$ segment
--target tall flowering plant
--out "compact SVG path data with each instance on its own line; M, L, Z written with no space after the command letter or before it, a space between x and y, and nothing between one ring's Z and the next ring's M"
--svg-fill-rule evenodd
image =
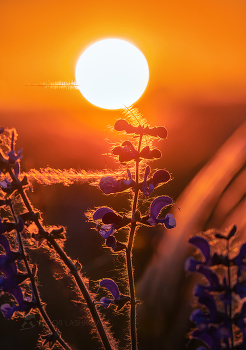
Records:
M129 307L130 316L131 350L137 350L136 311L136 301L132 260L132 255L134 240L138 227L142 225L151 226L162 225L168 229L175 227L176 223L172 214L167 214L164 218L159 216L162 210L173 204L173 200L168 196L161 196L154 198L150 205L147 213L141 214L138 207L139 199L149 197L157 187L168 182L171 177L168 171L163 169L152 172L147 162L161 157L161 152L151 143L155 139L164 139L168 136L165 127L150 127L142 120L136 123L131 117L137 118L141 116L133 109L129 109L125 119L118 120L114 125L114 129L132 137L131 141L127 140L112 149L112 153L122 164L126 165L126 178L107 176L101 178L99 186L103 193L107 195L128 191L132 199L130 212L121 214L109 207L101 207L94 211L92 217L95 222L98 231L105 241L105 245L115 253L125 254L128 280L127 285L129 293L123 294L118 286L112 279L104 278L100 280L99 287L108 292L99 300L98 295L90 292L87 281L80 272L81 266L78 260L73 260L66 254L63 243L66 239L66 233L63 227L49 227L44 224L40 214L32 205L28 196L28 192L31 188L27 176L22 175L20 165L22 157L22 150L16 152L15 145L17 136L16 131L0 128L1 147L0 158L0 204L2 208L0 220L0 293L9 297L9 302L0 303L0 309L5 319L11 319L17 314L25 316L34 313L39 315L45 325L45 332L42 336L42 348L52 348L55 344L59 344L61 348L69 350L70 346L64 341L58 329L52 322L47 313L38 288L38 267L31 260L27 253L30 241L32 241L32 247L38 249L43 245L63 267L64 275L70 276L79 299L83 298L87 306L89 316L93 322L99 338L104 348L108 350L116 349L118 345L104 320L102 309L115 305L118 310ZM117 234L120 229L127 229L128 235L128 242L122 242L117 239ZM12 247L14 241L15 251Z
M131 346L132 350L137 349L136 312L136 301L132 260L134 240L138 227L142 225L151 226L162 225L169 230L176 226L176 222L172 214L166 214L165 218L160 218L159 215L163 209L173 204L173 200L168 196L161 196L154 198L149 207L148 213L142 214L138 208L138 204L140 197L148 198L157 187L170 181L171 177L169 172L165 169L161 169L151 173L151 169L147 162L161 157L161 151L153 146L153 139L165 139L167 136L167 130L163 127L151 127L145 123L135 109L127 109L126 114L127 119L120 119L115 123L114 128L117 132L122 132L131 137L131 141L127 140L112 149L112 153L122 165L123 163L126 167L127 178L119 178L108 176L102 177L99 184L101 190L105 195L115 194L125 191L129 192L132 199L131 211L127 214L122 215L109 207L99 207L93 214L93 219L97 224L97 229L99 233L105 240L105 245L116 253L124 251L126 258L126 264L128 280L129 295L120 295L116 283L111 280L102 280L100 285L107 288L113 296L113 299L102 298L100 301L105 308L111 304L115 304L122 307L125 303L130 303L130 320ZM120 242L117 238L117 234L119 230L128 226L128 238L127 242ZM139 122L140 117L142 122Z
M195 323L196 327L190 334L191 339L194 338L201 340L207 347L201 346L196 350L206 350L208 348L212 350L242 350L246 349L246 304L245 300L246 294L246 243L242 244L238 249L235 237L237 229L234 225L226 236L216 232L212 232L212 240L199 236L190 237L189 243L200 251L202 258L198 260L193 257L189 257L186 261L185 266L186 271L199 274L204 277L205 284L196 284L194 291L194 295L197 299L199 307L191 312L190 320ZM211 245L217 247L218 251L211 247Z

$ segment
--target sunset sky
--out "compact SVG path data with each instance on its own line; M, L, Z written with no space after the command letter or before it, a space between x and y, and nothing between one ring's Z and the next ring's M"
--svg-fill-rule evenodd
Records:
M178 147L177 141L183 138L181 130L187 125L192 135L191 126L198 130L209 128L211 141L219 144L246 118L244 114L246 101L246 3L242 0L196 0L154 1L150 2L134 1L101 1L27 0L23 1L3 0L0 3L0 41L1 45L0 66L0 109L1 123L7 127L16 127L19 134L19 145L24 147L27 156L27 148L35 143L36 155L49 148L47 160L38 161L29 154L30 166L63 166L60 157L71 160L71 166L84 166L80 163L86 159L77 157L85 153L85 148L89 147L91 151L101 146L106 152L108 145L102 145L102 140L109 135L105 131L107 124L113 124L117 117L121 117L121 112L100 109L88 103L78 90L58 90L28 85L57 82L73 82L75 78L75 69L76 63L82 52L94 42L106 38L118 38L126 40L135 45L143 52L149 64L150 74L149 84L143 96L136 105L151 124L164 124L169 130L170 141ZM217 127L222 141L213 141L218 133ZM194 142L199 141L201 136L195 136ZM220 127L222 119L225 130ZM209 126L213 123L214 130ZM104 166L102 161L98 166Z

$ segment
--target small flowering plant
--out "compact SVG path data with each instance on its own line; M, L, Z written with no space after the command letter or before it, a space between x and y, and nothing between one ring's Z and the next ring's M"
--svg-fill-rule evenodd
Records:
M246 304L245 300L246 294L246 243L242 244L239 249L235 249L235 236L237 229L234 225L226 236L215 232L211 243L206 238L199 236L190 237L189 243L200 251L202 258L198 260L191 256L186 260L185 267L186 271L194 273L195 272L203 276L206 282L205 284L198 284L195 286L194 293L200 307L191 312L190 320L195 323L196 329L190 333L190 338L195 338L201 340L207 347L202 346L197 349L204 350L208 348L214 350L220 350L224 349L231 350L246 350ZM213 252L210 244L216 244L220 252Z

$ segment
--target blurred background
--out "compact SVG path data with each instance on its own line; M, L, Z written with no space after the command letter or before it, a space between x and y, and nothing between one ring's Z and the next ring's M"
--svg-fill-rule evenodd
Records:
M189 237L197 232L213 228L226 230L237 223L240 238L245 239L246 147L246 21L246 5L243 0L227 1L215 0L158 2L122 1L115 2L94 0L89 2L54 0L30 1L0 0L0 122L3 127L16 128L18 133L17 149L23 147L22 169L26 171L45 167L94 171L119 167L107 154L111 142L120 138L107 127L122 117L121 111L104 110L89 104L77 89L54 89L32 85L56 82L73 82L76 63L82 52L93 42L106 38L119 38L129 41L140 49L148 61L150 72L149 84L144 94L135 105L151 125L164 125L168 130L168 139L157 143L163 154L163 158L150 164L152 168L166 168L172 175L173 181L155 191L155 195L167 194L174 199L180 211L172 209L177 221L176 230L166 231L161 227L139 230L134 247L134 263L138 298L144 302L139 306L139 349L160 349L169 350L184 349L188 342L190 303L194 281L192 276L186 277L183 268L185 258L192 252L187 243ZM89 209L102 205L111 205L117 210L130 207L126 195L112 197L103 195L97 188L83 182L66 187L60 184L47 186L34 183L33 204L42 211L45 223L52 225L63 225L67 227L66 251L74 259L79 258L86 277L90 278L90 289L96 293L99 278L108 277L120 280L119 271L124 265L124 259L113 255L102 246L103 240L86 220L84 213ZM97 339L91 340L91 328L84 314L83 308L70 302L76 298L69 278L60 279L61 271L51 258L42 254L42 249L39 253L31 252L33 260L38 263L42 298L55 324L59 325L65 339L76 349L98 349ZM37 319L33 320L34 327L23 329L23 320L6 321L0 314L2 349L35 349L37 337L42 328ZM106 310L106 317L113 317L115 336L121 338L120 348L126 349L127 330L124 312L118 316L111 310ZM192 350L198 343L192 341L187 348ZM53 273L59 280L54 282Z

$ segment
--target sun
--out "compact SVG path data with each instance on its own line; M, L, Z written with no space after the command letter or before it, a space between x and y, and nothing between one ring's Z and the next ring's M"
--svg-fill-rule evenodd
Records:
M130 106L140 98L144 92L147 86L149 78L149 68L146 58L140 50L130 43L124 40L118 39L105 39L95 43L90 46L83 52L78 61L76 66L75 75L76 83L81 93L87 101L98 107L106 109L119 109Z

